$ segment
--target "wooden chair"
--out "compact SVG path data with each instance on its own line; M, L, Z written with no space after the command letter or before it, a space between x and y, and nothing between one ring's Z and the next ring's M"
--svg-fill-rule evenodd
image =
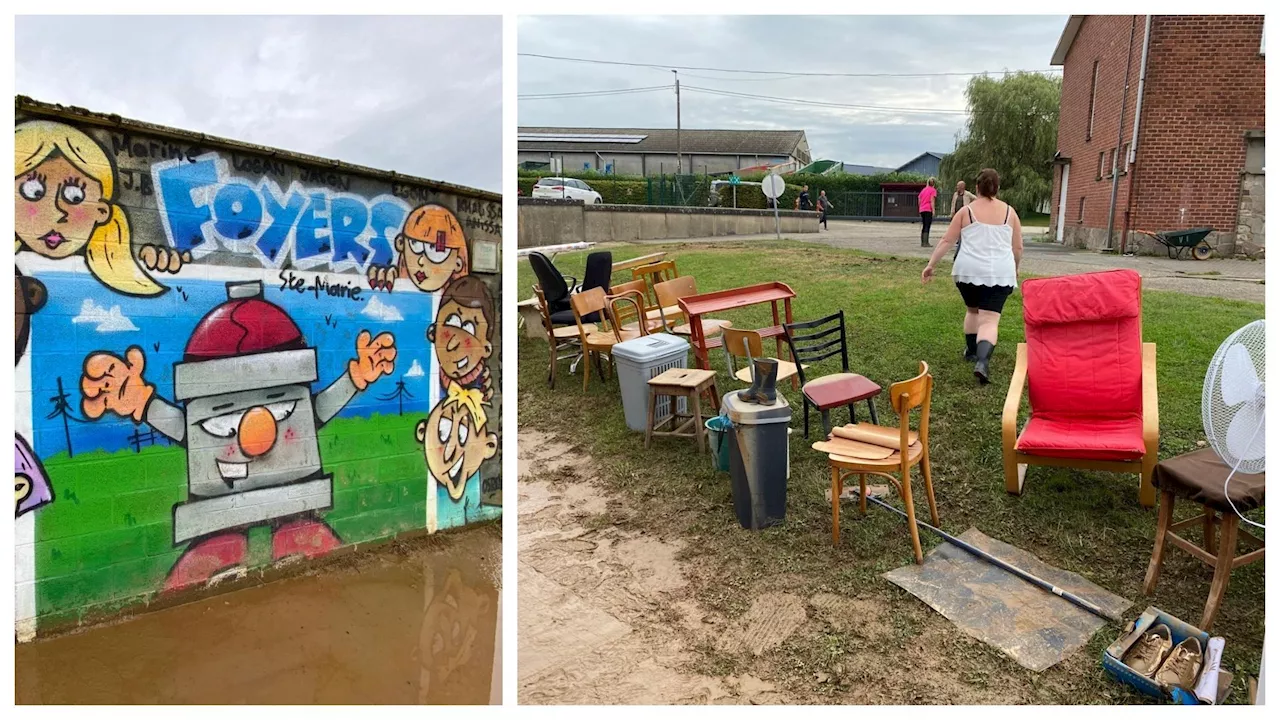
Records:
M894 428L862 423L834 429L828 440L814 443L812 448L827 453L831 470L832 524L833 545L839 544L840 498L846 476L857 474L860 488L859 512L866 514L867 475L886 477L897 490L904 504L916 564L923 564L923 554L916 523L911 481L911 468L920 464L933 526L940 525L931 478L929 459L928 428L933 381L926 362L919 363L920 372L915 378L890 385L889 392L891 407L899 416L898 428ZM909 428L910 412L920 407L919 431L913 432Z
M546 336L549 343L549 357L548 382L549 388L554 389L559 361L572 360L570 371L571 373L577 360L582 357L579 328L575 325L558 326L554 324L543 291L537 283L533 287ZM586 323L592 333L598 329L595 323ZM564 350L570 351L562 354Z
M681 336L692 336L692 326L686 322L685 314L678 304L679 299L693 296L698 294L695 277L687 275L667 281L656 283L653 288L659 314L664 324L673 334ZM701 318L704 337L713 337L722 333L723 328L732 326L732 321L707 318Z
M646 284L646 291L647 301L656 305L658 302L652 288L658 283L674 279L679 276L674 260L664 260L632 268L632 280L640 280Z
M754 330L744 330L725 327L723 331L723 345L730 374L741 382L749 384L753 382L753 359L766 357L763 352L761 334ZM798 372L796 364L789 361L778 359L778 383L795 377ZM745 358L745 366L741 369L736 368L735 358Z
M1166 544L1170 543L1215 569L1199 628L1206 631L1211 629L1226 592L1230 575L1235 569L1264 559L1264 542L1240 527L1240 520L1232 505L1242 513L1261 507L1265 504L1265 475L1236 474L1226 483L1231 470L1210 447L1159 462L1154 469L1153 482L1161 490L1155 544L1144 584L1144 594L1151 595L1155 590L1163 563ZM1173 522L1174 503L1178 496L1196 503L1204 509L1201 514L1179 522ZM1192 542L1176 534L1176 530L1195 525L1202 526L1202 545L1198 547ZM1239 540L1256 549L1241 555L1236 555Z
M619 291L606 296L608 310L612 327L616 333L626 332L635 333L639 336L648 335L652 329L660 329L660 325L655 327L649 322L640 322L645 310L642 293L634 290Z
M571 308L573 312L579 333L579 339L585 362L583 391L587 391L590 375L590 368L594 363L603 380L605 372L600 361L602 356L608 356L614 345L625 340L639 337L641 333L637 330L623 330L608 320L609 296L600 288L593 289L573 294L570 298ZM605 317L608 329L589 330L582 318L594 313Z
M1141 341L1141 276L1133 270L1118 270L1029 280L1022 285L1027 342L1017 345L1015 368L1001 418L1006 491L1020 495L1028 464L1140 474L1139 502L1147 508L1155 504L1156 494L1152 479L1158 452L1158 399L1155 344ZM1024 386L1028 392L1031 415L1020 434L1017 424Z
M874 401L881 391L881 387L864 376L850 372L844 314L842 310L834 314L815 320L784 325L787 342L793 359L800 363L799 374L803 396L805 435L808 439L810 404L821 413L824 437L831 429L829 414L831 409L846 406L850 414L850 423L856 423L855 404L866 400L872 425L878 423ZM806 367L837 355L841 358L842 372L809 379L805 372Z
M647 288L643 280L634 280L614 285L611 291L611 296L633 296L638 299L641 310L646 319L645 326L645 334L662 331L664 326L660 313L656 312L647 302ZM639 330L638 316L626 313L626 321L618 326L624 330Z

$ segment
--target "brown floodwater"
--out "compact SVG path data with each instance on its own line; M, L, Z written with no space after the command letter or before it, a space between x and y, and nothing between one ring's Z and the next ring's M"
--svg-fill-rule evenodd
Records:
M357 553L329 568L62 635L16 646L16 699L19 704L485 704L501 703L500 589L502 540L496 526L436 536L429 542Z

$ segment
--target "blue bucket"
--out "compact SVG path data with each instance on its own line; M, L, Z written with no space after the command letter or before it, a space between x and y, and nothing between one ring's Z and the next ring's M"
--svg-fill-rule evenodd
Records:
M731 427L731 422L726 417L722 415L709 418L705 422L712 459L713 468L725 472L729 472L729 449L727 445L728 432Z

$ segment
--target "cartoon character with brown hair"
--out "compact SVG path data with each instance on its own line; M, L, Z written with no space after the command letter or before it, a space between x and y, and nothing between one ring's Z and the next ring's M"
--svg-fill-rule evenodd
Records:
M455 383L467 388L479 389L486 404L492 399L493 392L491 376L487 362L493 353L494 307L492 296L483 280L473 276L465 276L448 284L443 291L435 321L427 328L427 338L434 346L441 373L441 385L444 389Z
M15 491L16 515L21 515L53 501L53 492L46 473L40 461L24 438L15 433ZM15 364L20 361L27 346L30 332L30 316L42 308L47 300L47 289L38 279L24 276L15 267Z
M469 269L468 249L461 225L455 215L446 207L439 205L423 205L412 211L406 219L401 232L395 239L395 248L399 255L398 265L394 267L370 267L368 274L370 286L375 289L392 289L397 278L406 277L423 292L435 292L451 281L465 276Z

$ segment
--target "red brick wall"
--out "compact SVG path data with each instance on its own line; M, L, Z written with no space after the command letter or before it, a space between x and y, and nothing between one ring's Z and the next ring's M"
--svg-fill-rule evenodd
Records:
M1244 168L1246 152L1245 130L1265 128L1265 62L1259 51L1264 16L1212 16L1157 16L1153 27L1139 146L1136 191L1133 206L1133 227L1147 229L1165 229L1207 226L1234 237L1239 197L1240 175Z
M1131 139L1141 50L1144 17L1138 15L1131 48L1130 39L1134 16L1086 16L1064 62L1058 138L1058 150L1062 156L1071 159L1065 219L1067 229L1082 227L1106 229L1112 189L1109 160L1111 151ZM1130 90L1124 110L1124 140L1118 143L1121 104L1124 93L1126 59L1130 68ZM1055 171L1051 216L1056 227L1060 195L1061 174ZM1128 175L1121 175L1116 205L1123 208L1128 198ZM1090 99L1092 91L1094 99L1092 134L1089 133ZM1105 153L1102 177L1098 178L1098 153ZM1098 63L1097 88L1093 90L1094 61ZM1083 223L1078 220L1081 199L1085 207ZM1124 164L1122 156L1116 163L1123 170Z
M1117 238L1127 223L1131 229L1170 229L1207 225L1223 232L1225 241L1230 242L1236 223L1240 176L1245 158L1244 131L1264 128L1264 59L1259 53L1263 16L1156 16L1153 20L1136 165L1120 179L1115 222ZM1133 16L1088 16L1084 20L1064 64L1058 145L1061 155L1072 158L1066 217L1067 237L1098 239L1105 234L1111 189L1111 179L1096 180L1099 152L1122 151L1132 137L1134 107L1136 103L1145 17L1138 16L1131 50L1129 40ZM1085 139L1094 60L1100 61L1092 139ZM1125 108L1123 140L1117 141L1118 108L1123 94L1126 57L1130 68L1130 92ZM1055 173L1052 216L1057 223L1060 174ZM1085 198L1084 221L1078 223L1080 198ZM1130 181L1134 180L1134 198L1129 199Z

